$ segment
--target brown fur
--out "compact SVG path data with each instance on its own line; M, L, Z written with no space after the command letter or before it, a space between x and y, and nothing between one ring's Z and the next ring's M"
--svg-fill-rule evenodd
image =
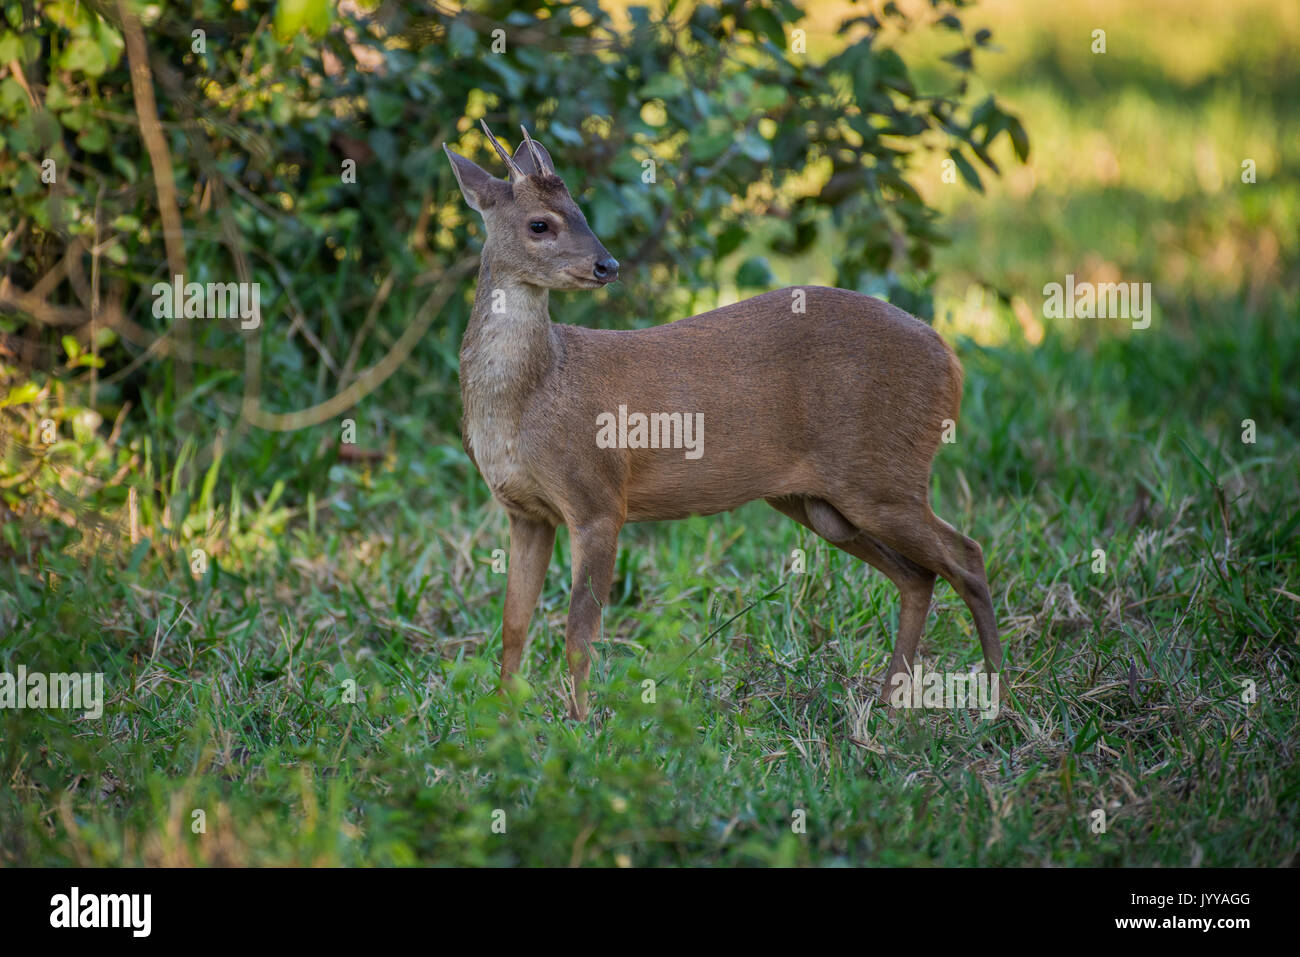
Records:
M557 524L568 525L573 546L573 582L566 645L572 680L570 711L585 717L590 654L612 578L622 524L715 513L761 498L832 543L883 571L901 589L900 628L886 681L910 668L937 575L951 582L973 613L988 669L1000 668L1002 657L980 547L936 517L929 507L930 468L946 419L958 419L963 371L953 352L929 326L882 300L840 289L801 286L807 311L793 312L794 289L779 290L670 324L634 331L594 330L550 322L547 289L598 287L591 266L608 256L544 156L541 174L523 146L513 156L512 184L497 180L449 151L467 201L483 213L488 230L476 301L460 354L466 449L510 515L511 549L503 630L502 685L520 668L530 618L549 563ZM630 412L704 413L704 455L692 461L679 449L597 448L597 417L622 405ZM538 241L526 225L541 215L556 223L556 235Z

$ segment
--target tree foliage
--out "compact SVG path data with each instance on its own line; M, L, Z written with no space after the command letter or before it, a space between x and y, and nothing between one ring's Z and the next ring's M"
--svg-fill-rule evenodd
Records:
M961 21L963 0L933 0L922 17L909 18L890 2L848 19L830 54L803 46L821 41L794 0L629 7L618 25L594 1L492 0L461 10L431 2L197 2L144 4L103 0L7 1L0 39L0 175L12 188L0 195L4 272L0 309L10 389L54 374L94 388L87 401L110 422L128 400L144 410L161 446L183 411L188 437L206 440L231 428L246 437L249 390L268 409L287 411L325 401L383 357L427 296L434 278L481 242L481 225L462 205L440 147L444 142L500 173L476 122L481 117L513 144L521 122L547 145L597 234L623 263L622 282L603 293L564 297L563 320L615 326L664 322L688 314L726 287L753 294L775 283L769 263L828 245L828 273L816 279L889 296L922 314L931 248L942 239L933 214L907 179L919 157L950 156L971 186L980 187L976 163L997 171L988 147L1005 134L1022 160L1029 149L1022 126L990 97L974 103L966 79L988 31L969 34ZM456 350L468 311L466 279L402 369L367 404L379 419L406 402L451 431L457 418ZM263 325L244 331L234 322L183 324L155 316L153 284L168 279L179 258L192 282L259 282ZM952 35L943 90L922 90L890 40L917 28ZM248 466L291 481L320 451L319 435L230 444ZM167 206L181 222L181 244L167 247ZM169 189L151 155L164 149L174 185ZM134 82L130 40L136 25L142 44ZM158 123L140 98L150 89Z

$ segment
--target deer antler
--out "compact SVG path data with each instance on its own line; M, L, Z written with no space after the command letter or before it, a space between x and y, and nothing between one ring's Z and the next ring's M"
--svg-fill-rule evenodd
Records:
M533 161L535 169L539 173L553 173L554 171L545 160L541 150L537 146L531 138L525 126L521 124L521 130L523 137Z
M484 119L480 119L481 125L491 144L507 166L512 184L517 182L526 176L522 169L516 164L510 154L491 132Z

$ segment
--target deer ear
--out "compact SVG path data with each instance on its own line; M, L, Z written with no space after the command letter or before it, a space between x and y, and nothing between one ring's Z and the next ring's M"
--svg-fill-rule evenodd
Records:
M448 157L462 193L468 205L476 211L482 212L494 204L504 188L509 188L505 182L497 179L473 162L452 151L444 143L444 150Z
M539 153L545 168L541 170L537 169L530 151L528 142L521 142L512 156L514 161L527 175L554 174L555 167L548 151L537 140L533 139L531 144Z

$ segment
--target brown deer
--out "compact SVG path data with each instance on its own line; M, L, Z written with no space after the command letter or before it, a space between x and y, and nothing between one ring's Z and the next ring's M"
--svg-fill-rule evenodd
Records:
M901 591L899 626L882 698L887 702L894 676L909 673L937 576L948 580L972 612L988 671L1001 668L1002 654L980 546L934 515L929 504L930 467L944 427L958 418L964 372L953 352L930 326L884 301L851 291L809 286L775 291L680 321L642 330L614 331L551 323L548 290L597 289L617 279L618 265L594 234L555 169L548 152L527 134L512 156L483 124L483 129L510 174L502 181L444 146L465 199L484 219L486 233L475 301L460 352L464 447L509 517L510 549L503 623L502 689L520 668L531 616L543 584L559 523L569 526L572 550L572 586L566 633L569 716L584 720L593 643L612 582L620 530L626 522L666 520L722 512L760 498L839 548L881 570Z

